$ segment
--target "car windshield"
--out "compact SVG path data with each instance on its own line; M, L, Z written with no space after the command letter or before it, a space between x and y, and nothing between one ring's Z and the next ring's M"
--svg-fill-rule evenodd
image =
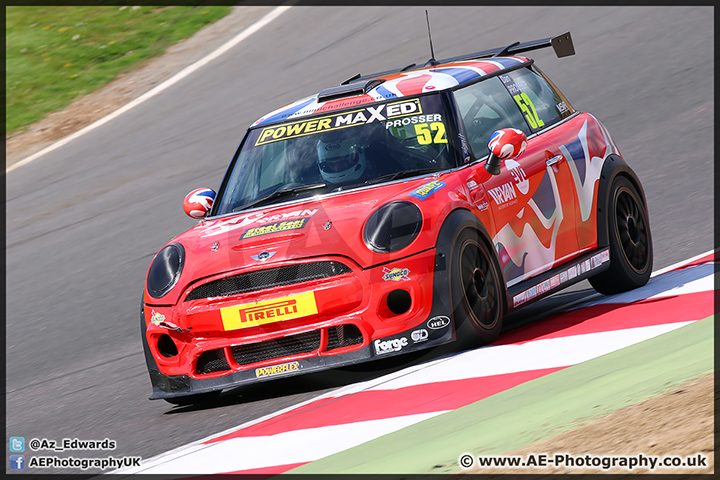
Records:
M401 99L344 110L257 128L250 131L228 176L215 214L219 215L308 196L370 185L399 178L448 169L455 165L448 133L448 118L441 95L427 95L422 97Z

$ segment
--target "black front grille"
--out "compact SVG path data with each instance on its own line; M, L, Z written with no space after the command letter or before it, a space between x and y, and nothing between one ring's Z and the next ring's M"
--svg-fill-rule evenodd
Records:
M214 372L229 370L230 367L225 356L224 349L218 349L204 352L198 357L196 367L197 374L206 374Z
M250 292L273 287L292 284L339 275L352 272L350 268L341 263L332 261L319 262L291 265L244 273L209 282L196 288L187 296L186 301L212 297L218 297Z
M363 342L363 336L360 330L356 325L350 324L341 325L328 328L328 343L327 350L329 350L360 344Z
M320 344L321 330L306 332L257 343L243 345L233 346L232 350L235 361L240 365L245 365L287 356L311 352L319 349Z

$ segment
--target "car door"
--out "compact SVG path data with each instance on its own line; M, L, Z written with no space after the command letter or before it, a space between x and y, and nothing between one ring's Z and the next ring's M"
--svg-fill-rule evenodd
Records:
M526 151L514 160L503 160L500 174L493 176L481 175L486 196L495 224L495 231L491 232L493 242L500 259L508 287L545 271L577 254L577 239L574 229L574 206L572 190L568 188L569 173L560 165L554 165L560 152L554 144L547 141L542 133L546 130L544 120L536 117L532 110L532 103L528 104L523 95L524 83L516 84L511 76L503 75L456 90L455 97L469 142L476 156L480 159L489 153L487 143L491 134L497 129L511 127L522 130L529 137ZM474 168L484 168L482 161Z

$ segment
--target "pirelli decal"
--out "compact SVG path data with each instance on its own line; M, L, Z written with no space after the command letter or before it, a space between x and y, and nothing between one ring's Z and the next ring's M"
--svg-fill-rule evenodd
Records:
M254 146L262 145L277 141L329 131L377 122L381 122L410 115L422 114L422 109L418 99L408 100L365 107L348 112L344 112L327 116L266 127L261 132Z
M238 305L220 309L224 330L227 331L256 326L304 317L318 313L314 292L307 292L299 294L263 301Z
M245 239L270 234L291 230L300 229L304 227L308 220L308 218L301 218L303 219L284 221L278 222L258 227L250 228L244 232L240 239Z

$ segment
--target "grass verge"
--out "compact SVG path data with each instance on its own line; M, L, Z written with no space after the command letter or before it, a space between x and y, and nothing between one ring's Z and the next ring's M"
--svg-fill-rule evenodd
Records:
M77 98L97 90L111 81L119 74L136 68L145 60L164 53L167 48L181 40L189 37L202 28L228 14L232 6L169 6L165 7L137 6L68 6L58 7L36 6L6 6L6 135L11 136L50 113L64 108Z

